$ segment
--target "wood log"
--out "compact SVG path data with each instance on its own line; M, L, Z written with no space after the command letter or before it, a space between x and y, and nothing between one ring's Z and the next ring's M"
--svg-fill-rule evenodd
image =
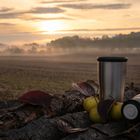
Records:
M97 124L93 126L95 127L90 127L92 123L90 121L87 113L83 112L77 112L83 110L82 105L83 100L86 96L79 91L75 90L70 90L59 96L54 96L49 106L49 109L41 106L37 105L24 104L18 101L14 101L0 102L0 140L51 140L60 139L67 140L72 139L76 140L83 139L96 139L94 140L107 139L115 140L119 138L118 140L125 139L132 139L139 140L140 138L140 127L139 125L135 127L135 124L128 127L126 127L128 123L126 121L125 124L122 122L120 123L125 125L123 133L114 132L114 136L106 134L112 130L107 129L106 125L101 124L100 128ZM140 87L136 87L132 86L126 87L125 94L125 101L131 98L135 95L140 93ZM119 131L122 127L117 121L113 126L115 129L118 125ZM108 127L112 126L112 122L108 122ZM109 130L106 133L103 129ZM129 129L132 130L133 131L129 131Z
M56 139L58 140L62 138L67 135L68 131L72 130L74 128L85 128L89 127L92 123L91 122L88 118L88 114L84 112L76 112L78 113L67 114L63 116L53 118L49 119L48 120L45 116L38 118L40 119L35 120L23 127L19 129L13 129L6 132L0 132L0 139L3 140L56 140ZM58 122L60 121L64 122L68 125L67 126L64 126L63 132L62 130L62 126L60 130L60 125Z
M118 122L110 122L106 124L95 124L90 127L87 131L81 133L71 134L63 138L62 140L88 140L86 139L91 140L139 140L140 138L140 123L138 124L130 124L124 120L122 120Z
M44 116L38 119L31 122L25 126L19 129L13 129L6 132L0 132L0 140L51 140L78 140L82 140L80 139L87 140L104 140L131 140L139 140L140 138L140 123L138 124L131 124L123 120L119 122L111 122L104 124L94 124L89 120L88 115L86 112L78 112L76 113L70 113L63 116L48 119Z

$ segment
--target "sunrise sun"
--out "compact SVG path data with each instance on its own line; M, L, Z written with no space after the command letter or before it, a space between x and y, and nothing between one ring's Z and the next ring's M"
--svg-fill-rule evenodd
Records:
M39 30L44 32L45 33L56 33L57 31L64 30L66 28L66 24L64 22L60 21L42 21L44 22L40 22L38 25L38 28Z

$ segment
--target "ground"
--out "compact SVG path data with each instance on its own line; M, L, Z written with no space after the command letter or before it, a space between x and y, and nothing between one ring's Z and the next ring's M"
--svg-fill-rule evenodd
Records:
M90 54L84 54L80 53L82 54L73 54L57 56L1 56L0 59L0 100L15 99L19 96L25 92L29 90L36 89L47 91L54 93L62 94L66 90L67 90L71 87L71 83L74 82L85 81L83 80L92 79L96 81L97 81L97 61L96 63L97 56L89 53ZM124 54L129 58L127 70L127 75L126 82L128 83L133 82L139 85L140 81L140 63L139 59L140 59L138 55L132 55Z

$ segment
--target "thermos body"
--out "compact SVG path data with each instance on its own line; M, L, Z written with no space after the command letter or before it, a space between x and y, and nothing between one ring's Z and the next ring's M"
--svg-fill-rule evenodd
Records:
M123 101L124 92L125 84L126 68L126 64L127 58L123 57L100 57L98 58L99 64L99 75L100 93L100 100L110 99L114 98L113 99L120 101Z

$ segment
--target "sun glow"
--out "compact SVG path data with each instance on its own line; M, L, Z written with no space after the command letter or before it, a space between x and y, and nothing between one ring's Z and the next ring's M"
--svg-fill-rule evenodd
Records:
M64 30L66 28L66 24L64 22L60 21L44 21L39 23L37 28L44 33L56 33L58 31Z

